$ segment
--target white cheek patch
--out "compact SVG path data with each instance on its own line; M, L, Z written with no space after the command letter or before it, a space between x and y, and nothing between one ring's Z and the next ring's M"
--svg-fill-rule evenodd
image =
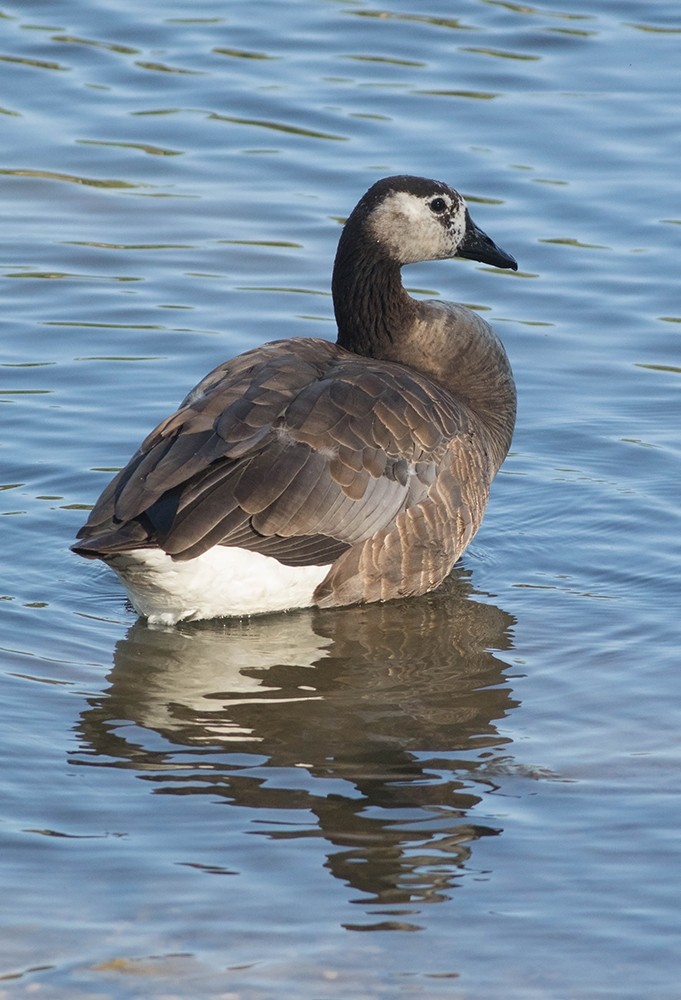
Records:
M454 255L465 233L465 205L462 200L441 216L436 215L429 207L430 197L417 196L403 191L397 191L392 193L373 210L369 219L369 227L375 239L388 250L390 256L404 264L450 257Z
M450 252L449 256L454 256L464 238L466 231L466 206L462 199L457 206L454 206L448 229L448 233L450 244Z

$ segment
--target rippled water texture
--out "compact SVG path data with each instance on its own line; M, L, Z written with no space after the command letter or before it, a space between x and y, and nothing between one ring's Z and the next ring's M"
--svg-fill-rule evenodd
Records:
M0 345L0 668L1 843L0 997L127 998L526 1000L677 1000L681 993L679 732L680 486L679 341L681 10L677 2L574 0L542 6L484 0L271 2L40 0L6 3L0 16L0 167L2 322ZM112 574L71 555L67 546L111 473L200 376L224 358L273 337L305 334L335 337L328 281L340 222L373 179L397 171L442 177L466 194L477 222L520 261L517 275L465 261L421 265L404 271L412 293L458 299L482 311L505 339L521 398L516 436L479 535L441 592L413 602L158 630L137 622Z

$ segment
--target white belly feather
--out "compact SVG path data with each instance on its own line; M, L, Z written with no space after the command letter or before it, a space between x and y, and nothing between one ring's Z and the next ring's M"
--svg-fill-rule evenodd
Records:
M176 561L158 548L140 549L116 556L106 561L120 578L136 611L154 624L172 625L182 620L194 620L282 611L311 606L314 589L325 577L330 566L291 567L281 564L274 558L239 548L216 546L198 557L187 561Z

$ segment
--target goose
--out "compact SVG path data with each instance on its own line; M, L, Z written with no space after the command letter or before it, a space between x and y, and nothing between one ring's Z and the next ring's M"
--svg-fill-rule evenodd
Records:
M515 422L516 392L510 364L500 340L480 315L458 303L411 298L401 283L401 267L410 263L461 257L516 271L518 263L473 222L463 196L443 182L407 175L379 179L362 197L342 228L333 271L332 294L338 333L336 343L307 336L269 342L221 363L191 390L177 410L159 424L102 493L71 548L81 556L101 560L117 573L136 612L153 624L172 625L180 621L284 611L305 607L327 608L423 595L442 583L480 526L492 481L509 451Z

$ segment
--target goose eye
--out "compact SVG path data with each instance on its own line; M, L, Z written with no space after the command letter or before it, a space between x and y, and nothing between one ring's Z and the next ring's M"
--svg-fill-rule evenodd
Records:
M435 197L430 201L429 206L433 213L439 215L443 213L447 209L447 204L443 197Z

